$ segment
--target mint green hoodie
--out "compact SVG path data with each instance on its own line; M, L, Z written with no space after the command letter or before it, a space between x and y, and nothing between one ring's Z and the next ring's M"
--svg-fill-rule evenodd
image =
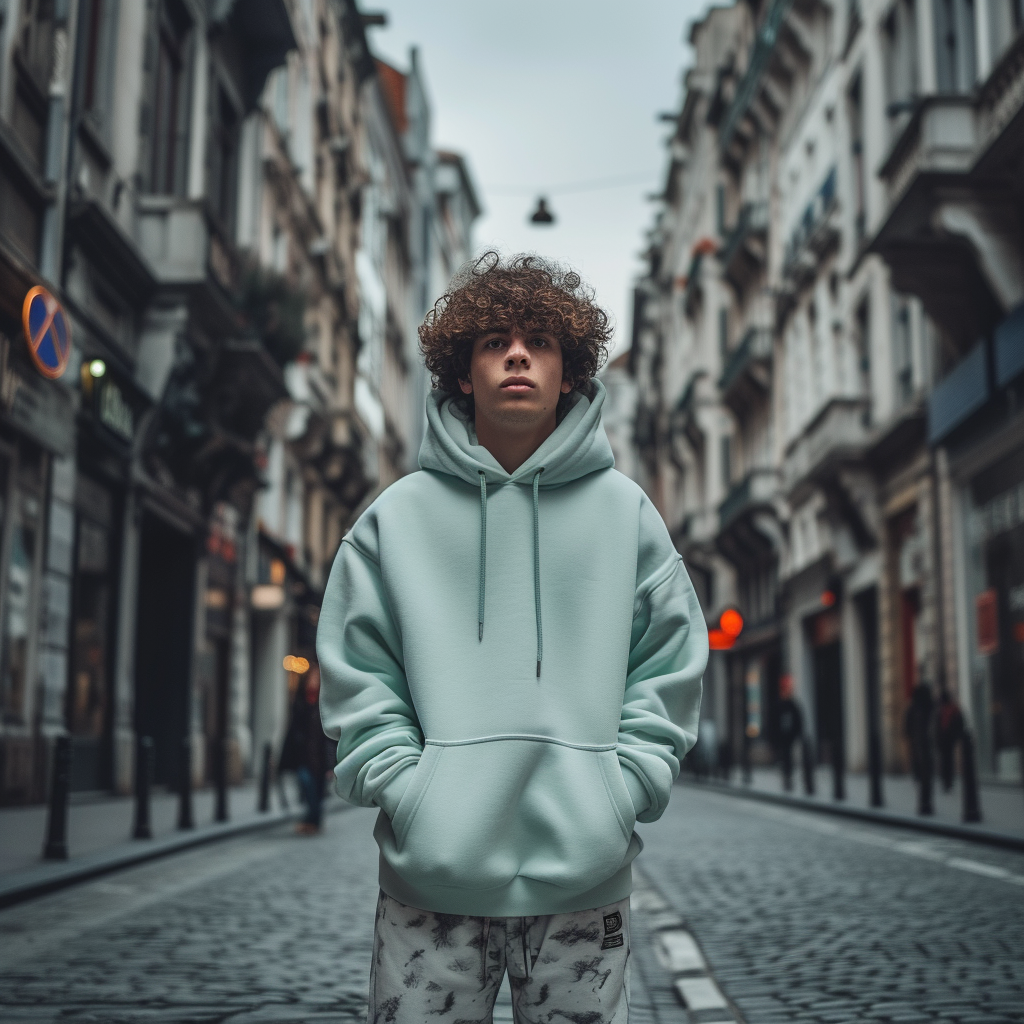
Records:
M428 429L420 454L421 471L402 478L380 495L344 537L325 594L318 631L322 724L338 742L337 789L347 801L381 808L374 834L380 848L380 885L395 900L423 910L490 917L543 915L595 908L622 899L631 889L631 862L642 847L633 823L655 821L665 810L681 759L696 740L702 675L708 655L706 626L690 581L659 515L639 487L617 471L599 416L606 391L596 382L593 400L581 396L537 452L511 475L501 468L446 396L434 392L427 401Z

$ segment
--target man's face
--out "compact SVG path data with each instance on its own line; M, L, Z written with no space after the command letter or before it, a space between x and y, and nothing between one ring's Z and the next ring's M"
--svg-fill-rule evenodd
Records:
M470 366L470 380L459 382L464 393L473 395L477 424L483 419L490 425L512 430L532 430L549 418L553 419L560 394L570 392L571 384L563 379L563 358L557 338L549 332L515 332L486 333L474 343Z

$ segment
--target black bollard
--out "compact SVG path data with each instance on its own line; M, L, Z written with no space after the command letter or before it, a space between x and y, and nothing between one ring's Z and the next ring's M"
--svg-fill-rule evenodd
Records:
M803 777L805 795L810 796L815 796L815 781L813 749L811 738L806 733L801 740L801 746Z
M982 821L982 813L980 803L973 739L969 731L964 730L961 741L962 748L963 822L968 823L977 823Z
M749 787L752 783L751 748L752 744L749 736L745 735L743 737L741 751L741 760L742 784Z
M877 730L873 728L869 734L868 749L870 793L870 806L876 808L883 807L884 803L882 787L882 765L881 740Z
M192 800L192 777L191 738L189 734L182 737L180 776L179 781L179 802L178 829L190 829L194 827Z
M67 834L67 823L70 777L71 753L71 741L69 736L59 736L54 742L53 760L47 834L43 852L43 859L64 860L68 859Z
M216 760L214 765L215 787L215 822L225 822L229 820L227 782L227 740L223 737L219 737L215 740L214 747Z
M152 839L150 813L150 797L153 772L153 756L154 750L152 737L143 736L138 739L136 754L135 811L135 821L133 835L135 839Z
M845 750L841 731L832 744L831 756L833 775L833 800L838 801L844 801L846 796L845 785Z
M264 744L260 779L258 811L262 813L268 812L270 808L270 779L272 759L272 747L270 743Z

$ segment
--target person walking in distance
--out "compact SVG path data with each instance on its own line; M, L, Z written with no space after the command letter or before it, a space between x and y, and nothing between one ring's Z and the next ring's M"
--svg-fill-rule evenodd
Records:
M778 739L784 789L788 792L793 789L793 744L803 737L803 723L801 710L793 695L793 685L792 676L785 674L780 677L779 684L778 725Z
M627 1020L631 863L642 848L633 823L656 821L666 809L680 762L696 738L708 633L693 588L661 518L639 487L616 471L600 417L606 390L594 377L606 352L610 322L576 274L532 255L503 260L491 252L459 274L420 327L421 346L433 380L418 471L399 480L376 499L342 541L326 590L318 631L322 719L327 734L338 740L337 789L351 803L381 808L374 833L381 855L368 1017L371 1024L420 1024L431 1019L490 1021L497 991L507 969L517 1022L556 1019L622 1024Z
M953 787L955 776L955 753L957 745L962 741L964 730L964 721L962 712L957 702L950 694L947 689L941 691L936 717L936 743L939 754L940 776L944 792L949 793Z
M933 780L934 762L932 748L932 731L934 712L934 703L929 683L920 680L913 688L904 723L904 731L910 747L912 774L918 785L918 814L931 816L934 812L933 801Z
M328 758L327 743L317 711L320 687L320 675L318 666L314 664L299 678L292 704L290 718L279 764L280 770L294 770L302 799L306 806L306 813L295 829L299 835L314 835L320 832L322 819L322 805L325 788L325 779L331 763Z

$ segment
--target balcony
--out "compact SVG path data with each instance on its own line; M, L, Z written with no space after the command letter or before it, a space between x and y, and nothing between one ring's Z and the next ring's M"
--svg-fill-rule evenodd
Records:
M867 419L868 401L862 398L836 397L828 402L787 450L784 466L784 485L789 495L811 484L820 483L833 475L844 465L858 461L863 457L869 438Z
M1004 315L1024 298L1021 268L1024 264L1024 249L1013 221L1019 208L1019 165L1024 117L1024 32L1019 32L979 90L966 95L929 96L918 101L879 171L886 187L888 211L869 248L889 262L895 288L920 297L930 317L942 326L961 350L965 350L980 336L989 335Z
M771 369L773 354L773 341L771 332L766 328L751 327L745 334L739 345L729 355L719 382L722 399L738 417L743 418L753 404L768 397L771 381Z
M726 239L719 253L725 276L741 293L753 278L764 269L767 257L767 236L769 224L769 209L767 201L746 202L741 209L737 223Z
M840 237L838 217L838 201L836 191L836 168L832 167L812 199L805 208L786 245L782 269L783 277L791 287L802 288L815 277L823 257L837 245Z
M726 498L719 506L719 530L724 532L734 526L740 518L758 509L770 507L779 490L779 481L778 472L773 469L763 468L749 471L740 481L732 486Z
M704 432L698 421L696 413L699 402L697 394L700 379L706 376L706 370L697 370L690 377L687 384L669 416L669 426L672 437L684 436L695 451L700 451L704 442Z

